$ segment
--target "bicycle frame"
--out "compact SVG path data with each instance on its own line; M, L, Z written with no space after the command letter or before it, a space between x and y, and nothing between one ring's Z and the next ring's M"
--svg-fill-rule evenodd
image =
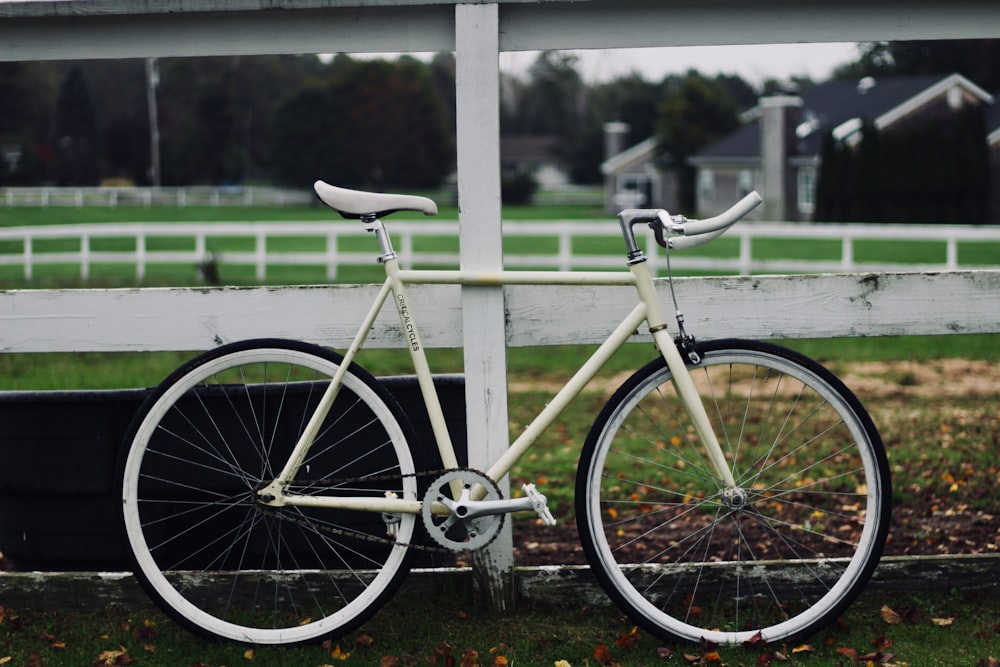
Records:
M454 284L466 286L539 285L633 285L640 301L584 363L486 473L494 481L500 480L595 376L616 351L646 322L655 344L671 371L674 384L705 448L707 458L724 487L735 490L736 484L685 363L668 330L665 316L643 254L637 247L630 226L622 225L629 251L629 272L573 272L527 271L474 272L458 270L404 270L400 268L382 220L367 220L367 229L375 233L382 251L379 261L385 266L386 278L335 374L280 474L258 494L271 497L264 504L322 507L393 513L421 513L421 501L395 498L363 498L286 495L285 490L304 460L321 425L338 394L344 374L362 347L375 321L391 293L444 468L457 468L458 463L415 319L409 308L406 286L424 284Z

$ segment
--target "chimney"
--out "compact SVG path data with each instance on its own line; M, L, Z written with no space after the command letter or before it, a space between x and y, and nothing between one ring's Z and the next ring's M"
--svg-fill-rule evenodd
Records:
M794 146L792 133L797 123L797 114L793 111L802 107L803 101L801 97L786 95L762 97L759 102L761 113L759 121L763 188L763 220L782 221L788 219L788 208L789 194L788 181L791 177L788 165L788 157Z
M623 152L626 148L625 144L630 129L628 124L618 121L604 123L605 153L604 159L607 160Z

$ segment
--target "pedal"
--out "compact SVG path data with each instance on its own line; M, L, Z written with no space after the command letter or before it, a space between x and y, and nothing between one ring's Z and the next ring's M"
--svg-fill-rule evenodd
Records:
M396 537L402 517L399 514L384 512L382 514L382 519L386 527L386 532L389 537ZM396 493L391 491L385 491L385 497L391 499L395 499L398 497Z
M532 507L546 526L552 526L557 523L547 506L547 500L546 496L538 492L534 484L527 483L522 486L522 489L528 499L531 501Z

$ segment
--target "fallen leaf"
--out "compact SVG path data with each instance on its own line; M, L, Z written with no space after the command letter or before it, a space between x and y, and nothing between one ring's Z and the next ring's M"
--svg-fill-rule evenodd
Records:
M655 650L659 658L665 659L669 659L672 655L672 650L668 647L659 647Z
M330 653L330 657L334 659L343 661L348 659L350 656L350 652L346 652L342 651L340 646L338 643Z
M858 657L858 653L856 649L849 647L838 647L835 652L839 655L841 655L853 661L856 661Z
M558 660L554 662L553 667L572 667L572 666L568 661L564 660Z
M807 652L813 652L815 651L814 647L809 644L803 644L792 649L792 654Z
M101 652L98 656L94 664L98 667L114 667L132 664L132 660L124 646L119 648L119 650L109 650Z
M593 658L602 663L609 662L613 659L605 644L602 642L598 644L593 653Z
M379 667L398 667L399 663L399 658L396 656L390 655L386 655L381 658L379 663Z
M366 634L364 634L359 636L356 640L356 644L363 647L368 648L374 645L375 641L374 638Z
M934 625L945 627L952 625L955 620L955 617L950 617L946 618L932 618L931 621Z
M881 608L881 615L884 621L890 624L897 624L901 622L901 616L895 611L886 605Z
M615 641L616 645L621 648L630 648L638 641L639 635L637 627L633 627L631 631L627 633L622 633Z
M478 652L472 649L467 649L462 653L461 667L478 667Z
M255 654L253 649L249 649L244 652L243 657L244 659L253 661Z

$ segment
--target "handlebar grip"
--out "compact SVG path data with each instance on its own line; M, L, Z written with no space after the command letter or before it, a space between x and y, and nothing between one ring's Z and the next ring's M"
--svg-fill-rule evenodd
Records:
M729 209L717 216L700 220L689 220L683 224L681 232L685 237L696 236L723 230L736 222L756 207L762 202L762 198L756 191L752 191Z

